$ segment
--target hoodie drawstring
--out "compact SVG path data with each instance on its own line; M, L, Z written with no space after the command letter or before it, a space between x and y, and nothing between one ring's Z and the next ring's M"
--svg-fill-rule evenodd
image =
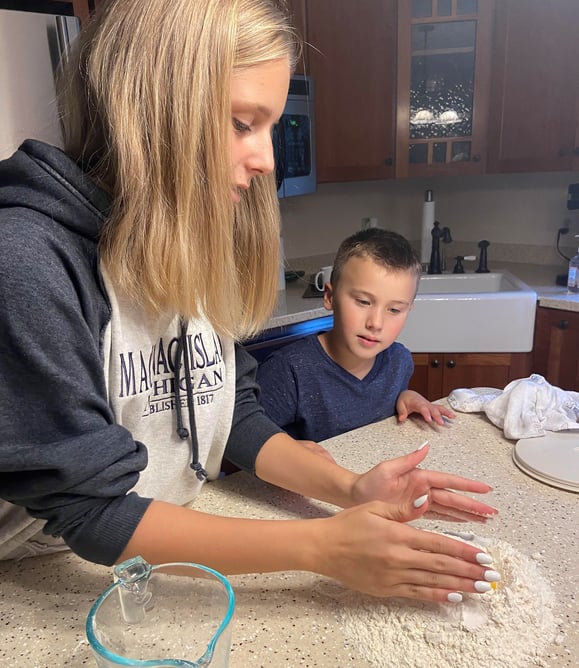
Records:
M190 466L195 472L198 479L202 481L207 478L207 472L199 462L199 448L195 424L194 403L194 399L189 360L187 349L187 333L188 325L187 321L182 318L180 320L180 330L178 338L175 362L175 403L177 422L177 434L183 441L190 436L192 453L192 460ZM186 387L186 391L189 420L189 430L184 426L181 403L181 391L179 379L179 373L182 362L184 367Z

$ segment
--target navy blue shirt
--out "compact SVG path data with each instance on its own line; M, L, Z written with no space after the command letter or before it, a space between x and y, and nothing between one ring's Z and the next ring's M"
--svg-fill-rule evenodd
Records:
M361 380L351 374L329 357L318 340L317 333L282 347L270 354L259 367L257 379L262 391L260 401L270 419L295 438L316 441L324 440L362 426L393 416L396 412L396 402L400 393L407 388L414 369L410 351L397 341L378 355L370 372Z

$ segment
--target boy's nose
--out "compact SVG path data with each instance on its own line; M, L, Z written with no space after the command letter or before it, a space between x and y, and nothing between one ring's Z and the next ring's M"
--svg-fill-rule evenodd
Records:
M369 330L374 331L378 331L382 328L383 320L383 316L378 310L374 310L369 313L366 325Z

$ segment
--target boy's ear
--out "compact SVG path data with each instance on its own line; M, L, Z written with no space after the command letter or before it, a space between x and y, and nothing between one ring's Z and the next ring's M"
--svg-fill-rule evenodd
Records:
M328 310L333 310L333 288L331 282L325 283L323 297L324 303L324 307Z

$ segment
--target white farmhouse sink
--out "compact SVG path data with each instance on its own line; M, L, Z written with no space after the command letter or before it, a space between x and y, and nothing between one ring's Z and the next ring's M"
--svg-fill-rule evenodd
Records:
M425 274L420 277L418 294L463 294L509 292L523 291L530 289L525 284L508 272L502 270L501 272L462 274L447 274L431 275Z
M412 352L527 352L532 350L537 293L506 270L482 274L456 274L422 275L414 305L408 317L406 324L398 340L408 347Z

